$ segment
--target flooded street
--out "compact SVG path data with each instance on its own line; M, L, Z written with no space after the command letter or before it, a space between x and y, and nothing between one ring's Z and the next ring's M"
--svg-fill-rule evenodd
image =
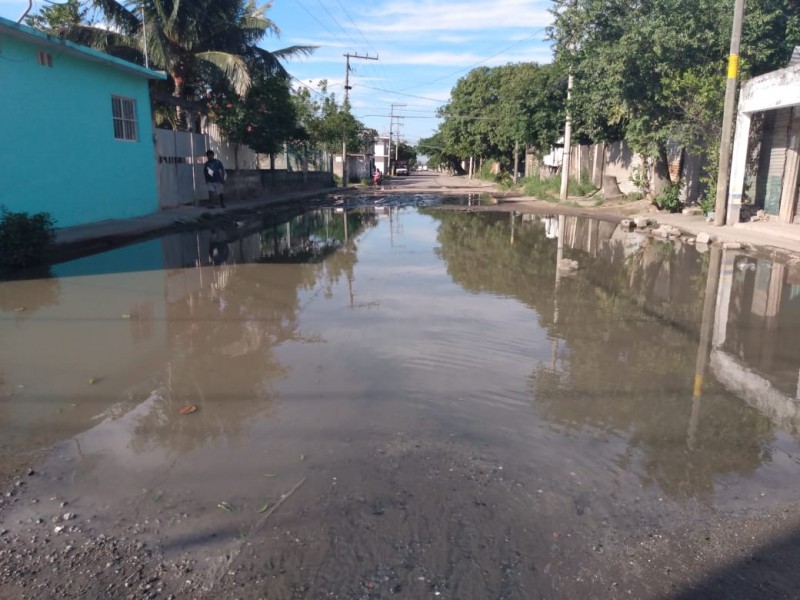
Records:
M800 262L661 241L598 220L441 208L434 197L420 196L407 203L391 197L378 206L325 208L270 223L257 217L213 229L182 232L52 267L52 278L0 282L0 460L10 486L0 505L0 597L31 597L324 598L581 598L798 597L800 453ZM60 539L69 534L71 547L101 536L143 544L163 567L151 580L124 558L68 564ZM14 550L29 541L39 554Z

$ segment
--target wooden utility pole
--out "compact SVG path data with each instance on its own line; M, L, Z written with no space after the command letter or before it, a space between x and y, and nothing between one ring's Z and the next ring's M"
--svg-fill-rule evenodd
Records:
M732 142L733 116L735 106L739 59L739 51L743 16L744 0L735 0L734 15L728 64L727 80L724 107L716 191L714 225L719 226L724 225L727 207L727 194L730 175L730 170Z
M344 88L345 92L344 108L349 114L349 92L352 88L349 84L350 62L350 58L366 60L378 60L378 56L372 57L368 55L364 55L345 53L344 55L346 59L346 75ZM342 180L343 187L347 187L349 175L348 172L347 149L346 133L343 132L342 158L343 162L343 182Z

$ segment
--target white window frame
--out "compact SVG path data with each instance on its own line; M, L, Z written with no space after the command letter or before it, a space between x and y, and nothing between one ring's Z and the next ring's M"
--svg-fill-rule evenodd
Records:
M138 141L138 128L136 116L136 99L120 96L112 95L112 114L114 134L115 141L129 141L134 142Z

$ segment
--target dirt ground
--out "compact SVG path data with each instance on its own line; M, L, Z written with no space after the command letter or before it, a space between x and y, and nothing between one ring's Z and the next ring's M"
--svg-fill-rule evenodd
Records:
M681 521L657 524L646 514L656 507L619 506L629 512L630 527L614 527L620 515L598 519L590 497L578 497L568 503L523 485L523 473L507 472L461 443L413 444L399 442L380 445L370 457L347 457L349 475L332 480L317 474L297 480L274 511L267 512L220 555L210 562L191 552L165 554L157 514L149 522L98 528L88 515L72 514L69 504L57 497L39 498L27 490L40 475L33 470L16 480L3 497L0 519L19 503L31 504L38 516L25 523L4 523L0 540L0 598L72 598L89 599L118 598L470 598L796 598L800 583L796 567L800 552L797 536L786 537L785 532L800 530L800 512L795 508L776 514L730 519L722 517L696 532Z

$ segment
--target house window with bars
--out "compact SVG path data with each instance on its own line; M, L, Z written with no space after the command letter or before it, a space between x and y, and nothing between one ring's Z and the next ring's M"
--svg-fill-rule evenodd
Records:
M136 105L134 99L112 96L112 108L114 131L114 136L116 140L137 141Z

